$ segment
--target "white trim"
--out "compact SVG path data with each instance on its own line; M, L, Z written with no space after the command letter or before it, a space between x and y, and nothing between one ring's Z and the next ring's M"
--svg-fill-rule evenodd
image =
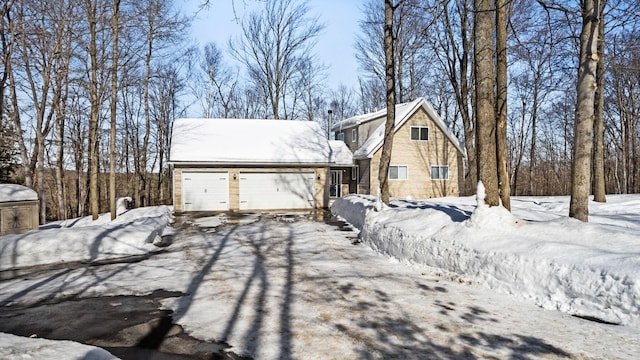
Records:
M449 166L447 165L432 165L430 168L430 179L436 181L449 180ZM441 173L440 169L442 168L446 168L447 169L446 176L447 174L446 178L439 178L441 177L435 178L433 176L433 172L432 174L433 168L438 168L438 175L439 177Z
M413 141L418 141L420 142L429 141L429 127L427 126L410 126L409 133L410 131L410 140ZM418 130L418 139L413 139L412 133L414 128L417 128ZM427 129L427 138L425 139L421 139L422 129Z
M390 165L389 167L388 180L397 180L404 181L409 179L409 166L407 165ZM406 176L407 177L403 178L392 179L390 175L391 169L392 167L396 167L399 168L403 167L406 168ZM399 176L399 172L398 170L398 174Z

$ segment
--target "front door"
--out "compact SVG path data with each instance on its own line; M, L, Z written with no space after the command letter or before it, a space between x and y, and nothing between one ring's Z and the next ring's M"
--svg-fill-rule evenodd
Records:
M342 182L342 171L340 170L331 170L330 173L331 177L330 182L330 197L333 198L338 198L342 196L341 186Z

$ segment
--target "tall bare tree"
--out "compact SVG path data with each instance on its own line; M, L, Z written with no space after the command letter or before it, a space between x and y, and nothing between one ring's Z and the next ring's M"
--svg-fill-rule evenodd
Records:
M597 46L598 60L596 72L596 86L594 110L594 145L593 162L594 180L593 189L594 201L599 202L606 202L605 170L604 151L604 107L605 103L604 99L605 73L604 75L605 65L605 29L604 6L600 6L598 33L598 44Z
M499 193L502 204L505 208L510 210L510 177L508 165L509 161L508 155L507 132L507 91L508 87L507 78L507 30L508 6L506 0L495 0L496 18L496 88L497 92L496 105L496 134L498 178Z
M387 111L386 115L384 139L380 160L378 176L381 200L383 203L388 205L390 201L389 186L388 182L389 174L389 167L391 158L395 120L396 89L395 82L396 78L395 65L394 39L393 34L395 5L393 0L384 0L385 15L384 32L385 67L386 97Z
M303 60L309 60L317 37L323 28L317 17L309 17L309 8L305 0L266 0L263 10L251 13L248 18L242 21L242 37L229 42L232 55L247 67L250 79L265 93L268 106L265 113L278 120L284 111L283 104L286 100L286 90L292 88L293 78L299 69L298 63ZM295 102L291 100L290 105L295 106Z
M116 209L116 146L117 116L116 112L117 108L118 88L118 59L119 49L118 45L119 35L120 0L113 0L111 12L111 34L113 39L112 48L111 81L110 119L110 153L109 160L110 166L109 189L110 211L112 221L117 216Z
M493 36L495 32L494 19L494 9L492 0L475 0L474 18L474 55L476 94L475 112L476 116L476 142L478 173L479 180L483 182L486 192L485 203L491 206L496 206L500 205L497 166L496 141L496 122L495 109L496 97L495 93L496 81L496 73L494 63L495 53L494 40Z
M582 17L583 21L580 37L580 52L578 72L575 130L575 142L573 158L571 196L569 216L585 222L588 222L588 198L590 193L591 177L591 162L593 142L593 130L595 103L595 93L597 86L596 75L598 59L598 35L600 8L602 0L584 0L581 4Z
M99 196L98 192L99 158L99 148L98 144L99 138L99 118L100 106L98 90L98 54L97 43L98 5L96 0L85 0L85 9L87 17L89 36L88 53L90 61L89 70L90 75L89 84L90 115L89 126L89 204L90 210L93 220L97 219L99 215Z
M431 38L433 51L451 86L456 103L458 113L462 121L465 148L467 155L467 162L462 193L467 194L474 194L477 181L477 170L475 136L475 127L471 104L473 88L470 77L472 72L472 20L469 15L472 11L472 0L466 0L456 1L447 0L443 1L435 1L434 11L438 14L435 24L436 28Z

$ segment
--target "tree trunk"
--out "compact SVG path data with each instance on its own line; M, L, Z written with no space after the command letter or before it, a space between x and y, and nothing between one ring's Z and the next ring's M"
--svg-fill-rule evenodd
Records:
M385 8L384 40L385 56L386 92L387 113L386 116L384 139L380 161L378 177L382 202L388 205L390 201L388 175L392 149L394 127L395 123L395 105L396 101L395 86L395 71L394 50L393 27L394 7L393 0L384 0Z
M593 143L592 139L594 116L595 91L597 86L596 77L598 58L597 50L599 19L599 0L584 0L582 7L583 24L580 39L580 59L578 72L574 151L570 207L569 216L585 222L588 222L588 198L590 193L591 175L591 159Z
M93 220L97 220L99 213L98 175L99 167L98 125L99 111L97 69L97 50L96 39L97 35L96 31L97 19L96 20L97 5L94 0L88 0L87 4L90 38L89 50L90 62L90 99L91 107L90 112L89 135L89 203L91 213Z
M499 206L499 188L498 184L496 144L495 90L496 80L494 65L494 44L493 40L494 26L491 0L475 0L474 35L475 45L474 49L476 88L476 143L479 180L483 182L486 193L485 203L490 206Z
M113 56L111 72L111 85L110 124L110 164L109 187L109 195L111 219L113 220L117 217L116 208L116 114L117 94L118 86L117 82L118 68L118 42L119 26L118 22L119 18L119 14L120 0L113 0L112 5L112 19L111 19L113 42L112 48Z
M604 6L601 6L600 13L600 20L598 28L598 59L596 75L597 86L595 96L594 131L594 185L593 189L594 201L599 202L606 202L606 195L604 161L604 85L605 78L604 73L604 29L605 25L604 21L603 12Z
M496 51L497 55L496 68L496 83L497 93L496 104L497 138L496 136L499 193L502 204L506 209L510 210L510 181L508 165L507 120L507 33L507 5L505 0L496 0Z

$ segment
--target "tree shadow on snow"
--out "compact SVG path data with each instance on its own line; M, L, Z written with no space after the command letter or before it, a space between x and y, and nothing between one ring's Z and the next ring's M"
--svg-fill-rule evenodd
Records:
M450 206L446 206L439 204L429 204L424 202L420 202L408 200L393 200L397 204L392 204L391 207L403 207L409 209L431 209L443 212L449 216L453 222L462 222L470 218L472 212L470 211L464 210L452 205Z

